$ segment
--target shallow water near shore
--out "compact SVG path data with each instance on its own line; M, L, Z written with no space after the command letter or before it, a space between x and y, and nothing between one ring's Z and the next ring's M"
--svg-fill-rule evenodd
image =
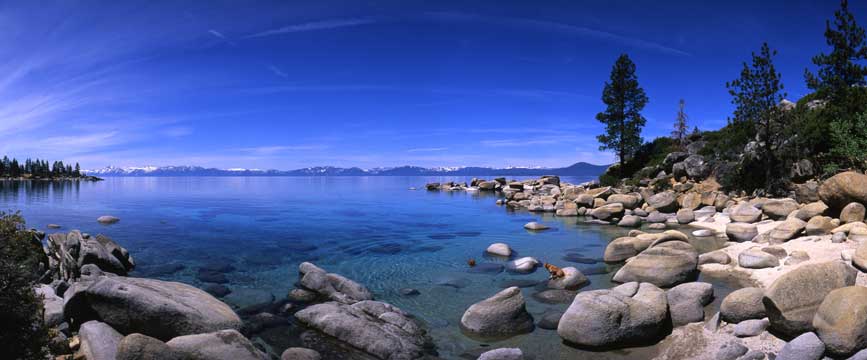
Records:
M205 268L234 292L223 300L239 308L271 297L283 298L297 280L297 264L310 260L330 272L340 273L367 286L379 300L392 303L426 322L442 358L468 358L495 347L518 347L535 359L644 359L653 357L657 351L654 346L604 352L588 352L564 345L554 330L537 329L532 333L498 341L467 338L459 329L459 320L466 308L510 285L521 284L528 309L537 320L547 311L564 311L569 304L545 304L532 296L539 291L534 284L548 278L544 269L525 275L502 272L469 273L466 261L472 257L479 263L505 264L505 260L485 257L482 251L493 242L506 242L521 256L529 256L560 266L576 266L592 280L582 291L612 287L610 279L619 266L600 262L607 242L628 232L628 228L579 224L577 218L556 218L548 214L513 212L494 204L497 198L493 193L425 192L424 183L435 181L466 181L470 178L412 177L173 177L135 178L109 178L101 182L0 182L0 209L21 210L29 226L50 232L78 229L91 234L104 233L128 249L138 264L132 275L179 281L202 287L198 269ZM726 281L701 279L715 284L717 300L709 308L718 307L719 300L734 287ZM542 221L553 229L535 233L523 229L524 222ZM122 221L108 226L95 222L100 215L115 215ZM421 294L408 297L400 295L400 288L417 288ZM591 179L563 177L563 181L577 183ZM60 224L61 230L47 230L47 224Z

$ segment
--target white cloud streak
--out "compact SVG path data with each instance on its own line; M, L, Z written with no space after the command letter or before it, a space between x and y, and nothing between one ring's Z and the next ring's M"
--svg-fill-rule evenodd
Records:
M275 29L260 32L244 37L247 38L255 38L271 36L285 34L303 32L327 30L358 26L372 24L380 21L380 19L371 17L372 18L359 18L337 19L333 19L294 24Z

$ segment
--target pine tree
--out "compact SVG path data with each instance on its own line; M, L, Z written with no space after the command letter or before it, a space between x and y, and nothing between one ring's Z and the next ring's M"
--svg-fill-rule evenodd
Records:
M781 191L782 168L779 161L780 149L788 131L790 116L786 115L778 105L785 97L781 80L781 75L777 72L773 63L773 57L777 52L769 48L768 44L764 43L759 53L752 53L752 62L751 66L745 62L739 78L726 84L736 109L730 122L750 127L758 137L760 149L760 157L764 163L765 175L765 189L770 193L777 193Z
M818 111L817 120L809 124L815 134L818 152L828 152L831 158L825 165L826 171L831 172L841 167L867 168L867 161L863 154L867 153L867 142L859 138L863 136L867 127L867 117L861 115L867 112L867 65L862 65L867 59L867 36L864 29L857 24L853 15L848 8L848 1L842 0L840 9L836 11L833 26L830 20L826 21L825 39L831 50L829 54L822 53L812 58L812 62L819 68L816 75L805 69L805 79L809 88L816 91L818 98L827 102Z
M78 162L76 162L75 165L73 175L75 177L80 177L81 175L80 167Z
M11 177L16 178L20 176L21 174L20 168L19 164L17 160L13 158L11 163L10 174Z
M682 149L685 145L688 128L687 123L687 116L684 110L685 102L682 98L679 102L679 108L677 116L675 120L674 129L672 133L672 137L680 148Z
M616 61L611 72L610 80L605 83L602 98L607 107L605 111L597 114L595 118L606 126L605 133L596 137L600 143L599 150L614 150L620 162L620 177L624 176L624 163L631 158L642 143L641 131L647 120L641 115L641 111L648 102L648 98L643 90L639 85L635 72L635 65L626 54L622 54Z
M820 68L816 75L805 69L805 76L808 87L818 92L821 97L833 99L842 96L853 86L867 86L867 65L862 65L857 62L867 60L867 37L864 29L857 24L853 15L849 10L847 0L841 0L841 9L835 12L835 19L833 29L830 20L826 21L825 39L828 45L832 47L831 53L814 56L811 61Z

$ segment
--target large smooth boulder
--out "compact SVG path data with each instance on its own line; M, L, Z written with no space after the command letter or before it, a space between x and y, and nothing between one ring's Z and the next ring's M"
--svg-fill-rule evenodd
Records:
M619 203L611 203L591 210L590 215L595 218L601 220L608 221L614 218L619 218L623 215L624 211L624 206Z
M651 247L643 251L628 262L613 277L614 281L623 283L630 282L647 282L660 287L669 287L692 280L696 276L698 261L698 254L691 244L680 241L667 241Z
M763 301L767 315L770 320L772 329L786 336L793 337L806 332L813 331L813 318L825 296L835 289L854 285L857 271L842 261L832 261L824 263L804 264L780 276L765 291Z
M802 220L795 218L789 218L778 225L772 230L770 231L769 236L771 243L783 243L798 236L806 227L807 223Z
M780 263L778 257L775 256L758 248L751 248L743 251L738 255L738 263L742 268L759 269L779 266Z
M281 355L281 360L321 360L321 355L317 351L310 349L298 347L293 347L285 350Z
M493 350L487 351L481 354L477 360L524 360L523 352L518 348L499 348Z
M540 264L538 260L532 257L524 257L511 261L506 264L506 269L513 272L522 273L530 273L536 270L537 266Z
M726 224L726 234L731 241L740 242L750 241L758 235L758 229L756 225L751 223L736 222L732 223Z
M43 284L41 284L34 288L35 292L38 296L42 296L43 308L44 311L43 315L43 319L46 326L53 327L61 324L64 320L64 315L63 311L64 303L63 298L59 297L51 286Z
M684 208L677 211L676 215L676 219L679 224L689 224L695 220L695 215L692 209Z
M413 359L420 358L433 351L434 346L425 329L410 315L390 304L369 300L365 300L350 305L337 302L328 302L308 307L294 314L297 320L309 327L380 359Z
M123 337L120 333L105 323L93 320L82 323L79 329L80 347L80 352L89 360L115 360L117 356L117 348Z
M867 272L867 242L862 242L856 249L852 256L852 264L858 269L864 272Z
M837 226L834 224L833 219L827 216L815 216L810 218L806 225L804 232L807 235L813 236L818 235L825 235L831 233L829 232Z
M642 221L640 217L635 215L624 215L622 219L617 223L618 226L625 227L638 227L641 225Z
M762 211L749 203L742 203L732 208L730 213L730 217L733 222L737 222L752 223L756 222L760 220L762 215Z
M90 285L76 283L74 289L67 290L64 309L65 316L79 323L92 319L99 319L123 333L139 333L164 340L179 336L228 329L241 329L241 320L229 306L203 291L185 284L151 279L110 276L96 278Z
M541 223L535 222L529 222L524 225L525 229L533 231L540 231L549 229L550 228L546 225Z
M366 300L372 300L374 295L364 286L339 274L329 273L313 264L308 262L304 262L299 265L300 279L299 283L303 288L317 293L320 297L348 304Z
M792 212L799 210L799 204L793 199L786 198L784 199L772 199L765 202L762 207L763 213L770 218L775 220L784 219L789 216Z
M270 358L264 353L256 348L252 342L235 330L221 330L214 332L181 336L174 338L167 342L167 345L176 352L181 354L182 358L192 360L269 360Z
M677 198L676 193L669 191L664 191L656 194L648 198L647 201L648 205L649 205L658 211L663 212L671 213L676 211L678 207Z
M665 292L651 283L630 283L621 285L610 290L598 290L579 293L561 318L557 330L559 336L568 342L587 347L622 347L657 340L664 331L668 317L668 306Z
M603 255L604 262L617 262L622 261L637 255L655 243L675 240L679 241L688 242L688 237L684 234L675 230L669 230L661 233L635 233L630 232L630 235L636 235L618 238L613 240L607 245Z
M820 201L816 201L805 205L796 211L794 216L802 220L807 221L815 217L820 215L824 215L828 208L828 207L825 203Z
M641 202L641 198L639 196L632 194L611 194L606 201L606 204L610 204L617 203L621 204L624 208L629 209L634 209L639 206Z
M801 335L793 339L788 343L782 347L776 357L776 360L817 360L821 359L825 351L825 347L822 341L812 331Z
M126 336L121 340L117 348L117 360L181 360L183 356L171 348L165 343L155 338L144 335L138 333L134 333Z
M765 318L766 314L763 302L764 292L761 288L751 287L746 287L734 291L725 297L720 306L720 316L722 320L731 323L738 323L745 320Z
M838 174L826 180L820 185L818 193L820 199L830 207L836 210L840 210L850 203L855 202L863 204L867 204L867 175L850 171Z
M863 222L865 218L865 206L860 203L854 202L847 205L842 209L839 217L841 224L851 223L856 222Z
M704 320L704 306L710 303L713 299L713 287L711 283L697 282L678 285L668 290L666 294L671 316L672 324L678 326L693 322L699 322Z
M526 311L526 304L519 287L511 287L501 291L493 296L480 302L473 304L466 310L461 319L461 327L463 331L475 336L486 337L505 337L532 331L534 327L534 321L531 315Z
M813 325L818 336L826 346L826 350L831 354L839 357L848 356L862 349L867 348L867 287L859 286L849 286L832 290L824 299L818 309L813 319Z

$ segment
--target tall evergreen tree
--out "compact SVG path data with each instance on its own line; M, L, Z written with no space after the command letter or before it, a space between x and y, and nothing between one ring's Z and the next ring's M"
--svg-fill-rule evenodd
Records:
M684 148L688 130L687 121L687 116L684 110L685 102L682 98L679 102L679 109L675 120L674 129L672 133L672 137L680 148Z
M826 102L818 111L817 120L808 124L816 134L825 135L818 138L816 152L829 152L830 160L825 164L826 171L831 172L840 167L867 168L867 140L863 140L867 133L867 116L862 116L867 110L867 65L863 65L867 58L867 36L864 29L857 24L853 15L848 8L848 1L842 0L840 9L835 13L834 23L827 19L825 34L826 42L831 48L830 53L816 55L811 61L819 68L816 74L805 69L805 77L808 87L816 92L817 97Z
M81 175L81 171L80 166L78 162L75 163L75 164L73 176L76 177L80 177Z
M782 165L779 160L780 150L786 135L790 131L788 124L790 117L783 111L779 105L786 95L783 91L783 86L780 73L777 72L773 63L773 57L777 52L769 48L768 44L764 43L759 53L752 53L752 62L749 66L745 61L739 78L726 84L730 94L733 98L732 103L736 106L731 123L742 125L752 129L752 133L757 135L760 151L759 155L764 164L765 174L765 189L770 193L777 193L782 191Z
M614 150L620 162L620 176L622 177L625 163L642 144L641 131L647 120L641 115L641 111L648 102L648 98L643 90L639 85L635 72L636 66L626 54L622 54L615 63L611 72L609 81L605 83L602 100L606 105L606 110L597 114L595 118L606 126L605 133L596 137L601 144L599 150Z

